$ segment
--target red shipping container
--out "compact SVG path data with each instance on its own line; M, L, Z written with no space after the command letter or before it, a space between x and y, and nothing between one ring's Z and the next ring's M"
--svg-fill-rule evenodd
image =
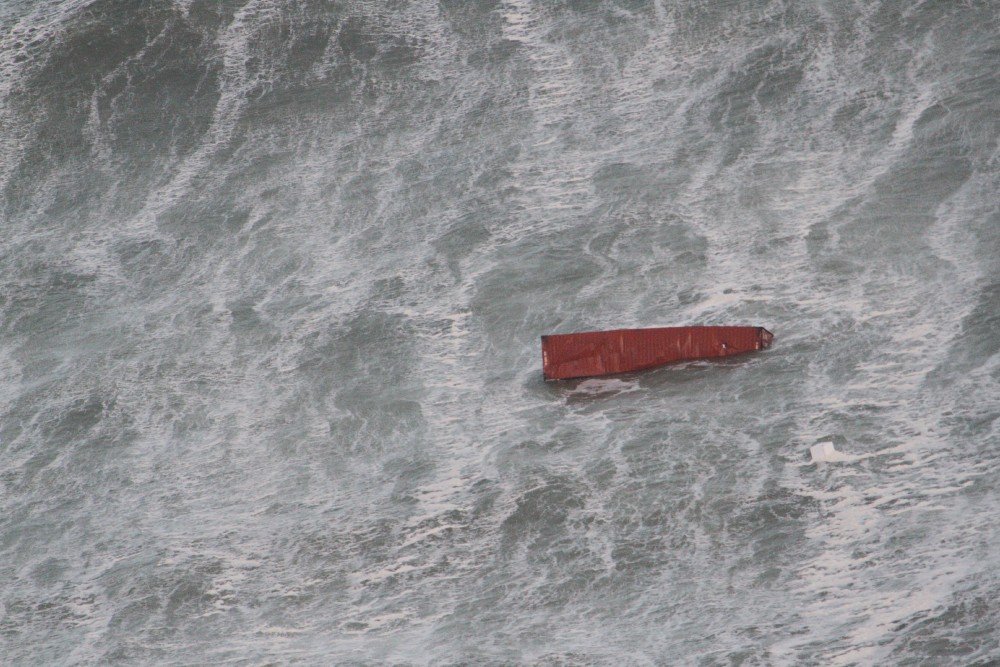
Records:
M691 326L601 331L542 336L543 373L546 380L564 379L605 375L643 370L682 360L723 357L768 348L773 340L773 334L763 327L747 326Z

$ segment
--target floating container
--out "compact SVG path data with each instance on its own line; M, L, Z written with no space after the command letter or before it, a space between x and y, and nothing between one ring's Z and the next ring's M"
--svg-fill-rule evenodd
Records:
M677 327L611 330L542 336L543 373L546 380L551 380L598 376L643 370L683 360L724 357L769 348L774 335L763 327L747 326L691 326Z

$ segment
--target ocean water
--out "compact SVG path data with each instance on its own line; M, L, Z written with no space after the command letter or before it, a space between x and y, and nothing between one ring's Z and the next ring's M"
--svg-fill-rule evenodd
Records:
M1000 665L1000 5L992 0L699 0L342 0L7 0L0 12L0 665L567 665ZM771 350L721 362L694 362L613 378L543 383L539 335L583 330L691 324L758 324L776 334ZM814 464L808 449L827 441L842 455Z

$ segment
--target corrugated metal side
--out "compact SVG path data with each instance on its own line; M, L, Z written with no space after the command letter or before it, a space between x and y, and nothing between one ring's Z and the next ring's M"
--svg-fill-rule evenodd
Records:
M681 360L720 357L758 350L769 346L774 335L762 327L744 326L695 326L640 329L627 329L542 336L543 372L546 379L562 379L603 375L641 370Z

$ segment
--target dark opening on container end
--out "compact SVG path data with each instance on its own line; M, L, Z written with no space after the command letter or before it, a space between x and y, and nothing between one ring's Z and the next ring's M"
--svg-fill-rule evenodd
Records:
M762 349L769 348L773 340L774 336L770 331L765 328L760 327L760 340Z

